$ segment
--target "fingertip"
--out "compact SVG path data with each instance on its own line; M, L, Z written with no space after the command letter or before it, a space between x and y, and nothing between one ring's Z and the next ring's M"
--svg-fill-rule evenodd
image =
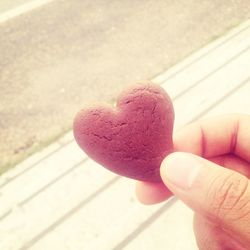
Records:
M140 182L140 181L136 183L136 187L135 192L138 200L145 205L150 205L159 203L171 197L172 195L171 191L162 183L141 182Z

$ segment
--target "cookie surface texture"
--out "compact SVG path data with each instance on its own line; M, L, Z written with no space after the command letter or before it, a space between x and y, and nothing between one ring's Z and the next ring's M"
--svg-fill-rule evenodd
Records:
M157 85L149 84L144 85L138 85L122 93L118 99L115 108L107 107L99 107L82 110L76 116L73 127L75 139L79 145L87 154L91 158L108 169L120 175L142 181L157 182L161 181L159 170L160 165L165 156L172 152L173 148L172 136L174 117L174 112L172 103L170 98L164 90Z

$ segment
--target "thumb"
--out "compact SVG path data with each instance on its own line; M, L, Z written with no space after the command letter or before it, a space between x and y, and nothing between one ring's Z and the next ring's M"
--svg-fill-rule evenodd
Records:
M250 240L250 228L249 224L250 218L250 183L248 178L238 173L220 166L203 158L187 153L176 152L167 156L162 163L161 168L161 176L166 186L179 198L187 204L190 208L208 218L228 229L231 231L246 237Z

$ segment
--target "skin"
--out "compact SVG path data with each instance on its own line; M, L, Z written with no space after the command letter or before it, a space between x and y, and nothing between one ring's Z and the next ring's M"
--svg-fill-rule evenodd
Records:
M188 190L183 189L173 183L168 177L166 171L169 164L177 161L184 153L173 153L166 157L161 166L161 173L162 183L137 182L136 187L136 193L139 200L145 204L153 204L165 201L174 194L194 211L194 231L199 249L204 250L235 250L250 249L250 139L250 115L226 115L202 120L188 125L177 132L174 136L174 147L175 151L188 152L190 156L201 162L203 167L201 172Z

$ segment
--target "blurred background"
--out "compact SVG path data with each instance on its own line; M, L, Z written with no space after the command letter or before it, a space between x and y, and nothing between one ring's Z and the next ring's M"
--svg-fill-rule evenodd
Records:
M134 82L147 80L162 72L248 18L250 11L250 0L216 0L212 1L198 0L179 0L175 1L165 0L125 0L121 1L107 0L41 0L37 1L19 0L0 0L0 161L0 174L31 154L52 142L71 129L73 117L80 108L95 102L114 102L117 94L126 86Z

